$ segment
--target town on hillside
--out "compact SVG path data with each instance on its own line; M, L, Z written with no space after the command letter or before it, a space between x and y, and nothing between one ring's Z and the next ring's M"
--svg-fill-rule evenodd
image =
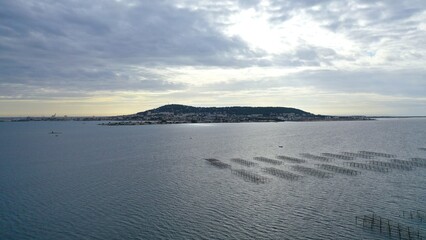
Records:
M67 121L71 120L76 121L108 121L100 124L113 126L120 125L136 125L159 124L199 123L228 123L251 122L273 122L296 121L342 121L365 120L371 120L373 119L365 116L341 116L319 115L313 114L296 108L278 107L196 107L183 105L172 104L162 106L158 108L145 111L134 114L117 116L109 116L99 117L95 116L89 117L78 117L58 116L55 114L49 117L32 117L18 118L0 119L0 121L12 121L16 122L25 121Z

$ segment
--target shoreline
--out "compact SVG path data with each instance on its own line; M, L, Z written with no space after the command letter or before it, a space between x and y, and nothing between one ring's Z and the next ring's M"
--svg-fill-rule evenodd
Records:
M168 125L191 124L209 124L232 123L236 123L234 124L243 123L268 123L301 122L332 122L355 121L376 121L376 119L372 118L370 119L334 119L304 120L272 121L239 121L217 122L167 122L133 121L118 121L103 123L98 124L98 125L103 126L134 126L155 125Z

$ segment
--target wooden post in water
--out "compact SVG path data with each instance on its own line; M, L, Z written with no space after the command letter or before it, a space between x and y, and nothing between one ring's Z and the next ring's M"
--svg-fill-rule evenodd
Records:
M401 232L400 225L398 222L398 229L399 239L401 239Z
M410 227L406 227L408 228L408 239L411 240Z
M380 229L380 234L382 231L382 219L379 215L379 219L380 223L379 221L380 227L379 226Z
M419 210L417 210L417 218L419 218L422 223L423 220L422 216L419 212Z
M375 216L373 212L373 215L371 223L371 229L373 229L374 222Z
M391 235L391 227L389 219L388 220L388 230L390 237Z

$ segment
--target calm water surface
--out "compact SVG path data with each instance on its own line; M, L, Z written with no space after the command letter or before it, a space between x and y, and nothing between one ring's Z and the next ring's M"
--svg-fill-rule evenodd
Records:
M355 224L355 216L374 213L425 232L426 223L401 216L403 211L426 211L426 168L416 167L411 171L393 170L387 173L381 173L348 167L345 160L333 159L329 164L359 170L361 174L354 176L336 173L330 178L323 179L293 171L292 164L318 169L319 161L311 160L301 164L286 162L277 166L253 160L257 156L273 158L283 155L301 158L300 153L313 154L368 151L396 154L398 159L408 160L414 157L426 158L426 152L419 149L426 146L426 119L391 119L372 121L294 123L197 124L117 127L100 126L95 122L40 122L0 123L0 239L389 239L387 236ZM216 158L231 165L232 169L246 169L271 179L267 184L258 184L247 181L232 173L230 169L219 169L209 164L204 158ZM295 181L286 180L261 172L263 167L273 167L303 175L302 179ZM258 163L255 167L244 167L229 160L238 157ZM367 159L357 158L351 162L368 163ZM391 161L377 156L378 161ZM62 132L57 137L51 131Z

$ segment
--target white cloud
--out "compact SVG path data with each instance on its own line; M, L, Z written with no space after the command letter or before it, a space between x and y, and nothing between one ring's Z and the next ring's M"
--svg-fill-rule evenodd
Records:
M419 0L398 1L336 0L297 0L203 1L183 0L139 1L133 0L107 1L78 1L66 2L6 0L0 3L0 111L11 114L12 105L25 112L30 108L23 105L32 103L34 111L44 112L43 105L50 112L55 103L68 104L65 110L78 112L82 105L110 106L120 113L124 109L130 113L168 103L179 103L213 105L289 105L318 113L350 113L356 109L360 112L370 113L384 109L394 113L426 114L425 110L418 107L426 90L425 68L426 64L426 2ZM124 107L126 101L133 107ZM101 110L110 113L115 110Z

